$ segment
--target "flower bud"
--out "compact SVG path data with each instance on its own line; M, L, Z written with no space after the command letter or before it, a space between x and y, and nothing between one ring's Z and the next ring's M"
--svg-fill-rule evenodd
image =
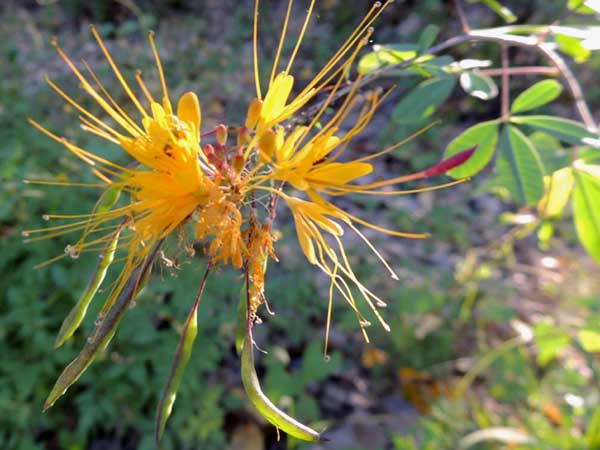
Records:
M256 125L260 117L262 109L263 101L255 97L251 102L249 107L245 124L246 128L253 129Z
M244 167L245 163L244 153L242 147L240 147L233 156L231 162L232 167L236 174L237 174L241 173Z
M258 143L258 147L260 152L261 152L261 156L267 160L271 160L276 150L276 133L271 130L267 130L260 139Z
M208 161L213 165L217 163L217 159L215 150L213 145L209 144L205 144L203 147L203 151Z
M226 126L222 124L221 124L217 126L216 131L216 139L218 143L222 146L226 144L228 136L228 131Z
M237 145L240 146L246 145L251 139L251 137L246 127L240 127L238 131L237 140Z

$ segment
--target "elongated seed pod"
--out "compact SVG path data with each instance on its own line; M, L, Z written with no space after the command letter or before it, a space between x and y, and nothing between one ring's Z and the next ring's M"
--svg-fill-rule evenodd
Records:
M158 446L165 428L166 423L171 413L183 374L191 356L194 342L196 338L198 329L197 322L197 312L200 300L202 296L211 265L209 264L202 281L195 301L189 312L178 343L174 357L170 373L162 393L160 401L157 410L155 425L155 439Z
M43 409L45 411L53 405L57 399L61 397L71 385L75 383L99 353L104 350L114 335L117 326L137 294L139 282L150 268L163 241L162 239L153 248L143 262L133 269L129 277L112 306L102 320L98 323L79 354L63 371L55 383L45 402Z
M99 260L96 269L85 290L82 294L78 301L73 307L63 322L60 329L54 344L54 348L58 348L71 337L81 324L86 314L88 308L104 279L110 265L113 261L122 227L119 227L113 234L111 239L99 255Z
M248 396L253 404L262 416L266 418L271 424L293 437L306 441L314 442L317 441L327 441L320 433L301 423L276 407L264 393L261 388L255 368L253 344L251 335L246 334L243 346L241 362L241 372L243 385Z

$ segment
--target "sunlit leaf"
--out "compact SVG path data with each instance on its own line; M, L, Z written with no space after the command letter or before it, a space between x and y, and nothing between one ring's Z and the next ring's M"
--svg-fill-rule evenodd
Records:
M554 172L549 176L544 177L545 191L544 197L539 202L537 208L542 218L556 218L561 216L563 211L567 204L571 194L574 182L573 173L571 167L566 167Z
M470 70L468 71L462 72L459 78L460 84L465 92L474 97L484 100L489 100L495 98L498 94L498 88L492 78L476 70Z
M470 147L477 146L476 150L466 162L460 166L449 171L448 175L457 178L469 177L477 173L485 167L490 160L492 156L496 146L498 138L498 121L489 121L480 123L465 130L451 141L445 151L444 158L450 157Z
M373 46L373 52L367 54L360 59L358 66L358 71L361 75L365 75L386 66L398 64L404 61L414 58L417 54L417 46L410 44L406 45L398 44L390 44L388 45L377 45Z
M459 61L452 63L448 68L449 71L456 72L460 72L468 70L485 68L492 66L492 61L488 59L484 60L470 58L466 58Z
M588 60L592 52L582 44L582 40L565 34L555 34L554 36L557 43L561 51L566 54L570 56L578 63L582 63Z
M600 175L589 171L582 170L581 166L574 171L575 179L575 187L573 195L573 208L575 225L579 239L586 250L595 260L600 265L600 209L599 205L600 197Z
M409 124L421 122L422 120L431 116L435 111L450 95L454 86L455 80L453 77L443 77L430 79L420 83L417 87L406 95L398 104L393 112L392 117L395 122L401 124Z
M533 85L518 95L512 104L511 108L511 112L518 113L534 109L550 102L559 96L562 91L562 85L555 80L549 79L547 80L543 80Z
M587 138L592 139L597 138L597 135L589 131L582 123L572 120L559 117L543 115L532 115L528 116L512 116L510 120L514 123L519 124L524 124L546 132L565 142L577 145L584 144L583 139Z
M543 171L541 162L538 153L526 136L514 126L506 125L500 134L498 158L497 163L499 176L502 182L507 188L516 202L527 205L534 205L544 195Z
M584 328L578 331L577 336L581 344L585 351L590 352L600 352L600 332L596 330Z

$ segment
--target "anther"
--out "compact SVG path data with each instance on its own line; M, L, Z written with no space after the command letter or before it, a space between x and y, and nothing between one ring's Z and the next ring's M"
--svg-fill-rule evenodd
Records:
M70 244L65 247L64 252L69 255L72 259L76 259L79 258L80 254L80 253L76 247Z

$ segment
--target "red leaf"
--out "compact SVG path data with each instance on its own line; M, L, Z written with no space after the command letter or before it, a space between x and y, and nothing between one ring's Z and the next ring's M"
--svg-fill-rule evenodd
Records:
M465 150L450 157L438 163L423 171L424 176L429 177L438 175L446 172L452 169L461 165L467 161L476 150L477 146L472 147L472 148Z

